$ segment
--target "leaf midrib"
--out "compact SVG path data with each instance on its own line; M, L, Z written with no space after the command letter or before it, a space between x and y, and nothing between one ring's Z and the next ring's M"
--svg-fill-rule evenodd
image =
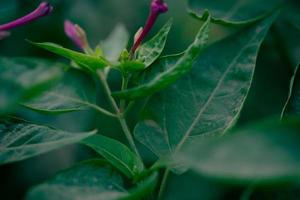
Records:
M252 42L256 39L256 35L254 35L254 37L250 40L248 42L242 49L239 53L234 59L232 63L230 65L225 71L222 76L215 88L212 92L205 104L200 110L198 114L194 120L193 121L191 125L184 135L182 139L177 146L175 150L175 153L178 152L189 136L198 122L203 113L209 105L213 98L216 93L220 87L222 82L224 81L227 75L236 62L240 57L245 50L245 49L249 47Z

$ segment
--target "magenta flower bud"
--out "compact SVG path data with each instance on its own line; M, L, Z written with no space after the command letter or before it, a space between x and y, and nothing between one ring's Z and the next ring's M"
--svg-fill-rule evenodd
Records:
M153 0L151 4L151 10L154 12L156 12L160 14L160 13L164 13L168 11L168 5L161 0Z
M65 20L64 25L65 34L77 45L80 49L85 50L88 48L89 48L89 46L86 34L84 30L78 25L77 24L73 24L71 21L67 20Z
M134 55L135 52L140 45L143 40L150 31L155 23L159 15L168 11L168 5L162 0L153 0L151 4L150 13L150 14L143 30L135 40L134 44L131 49L131 55Z
M16 27L24 25L35 20L48 15L52 12L53 8L51 5L45 2L42 2L35 10L28 14L14 21L1 25L0 26L0 31L4 31L15 28Z

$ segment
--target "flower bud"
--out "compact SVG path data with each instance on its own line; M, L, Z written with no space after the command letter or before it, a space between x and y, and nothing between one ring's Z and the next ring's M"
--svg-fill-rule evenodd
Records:
M159 15L168 11L168 5L162 0L153 0L151 4L150 10L150 14L147 21L145 26L142 30L142 31L137 34L139 35L136 35L134 43L131 49L131 55L133 56L135 52L142 42L143 40L150 31L155 23Z
M52 12L53 8L51 5L45 2L42 2L35 10L28 14L18 19L8 23L1 25L0 26L0 31L4 31L12 29L16 27L24 25L35 20L48 15Z
M73 24L71 21L67 20L66 20L64 24L64 29L66 34L80 49L85 50L90 47L89 46L89 45L85 31L79 26L77 24Z

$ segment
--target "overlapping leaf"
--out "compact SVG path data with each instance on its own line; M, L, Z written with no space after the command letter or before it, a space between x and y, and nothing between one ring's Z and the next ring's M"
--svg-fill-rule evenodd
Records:
M129 34L124 25L122 24L118 24L107 39L101 42L100 45L101 49L102 49L106 59L110 60L111 61L117 61L121 53L126 47L128 43L129 38Z
M0 113L5 113L10 111L14 109L17 105L17 104L30 99L40 94L45 90L50 88L54 83L61 78L62 74L61 69L65 66L62 64L60 64L41 59L29 58L0 58Z
M23 103L24 106L30 109L41 112L46 113L52 114L61 113L84 110L90 108L98 109L95 104L95 92L94 83L83 74L75 71L68 71L65 75L61 82L51 89L46 91L42 95L27 102Z
M52 43L35 43L31 43L39 47L47 50L51 52L59 55L69 59L75 62L81 66L84 66L84 69L87 70L94 71L98 69L102 69L110 65L108 61L101 57L92 56L78 52L68 49L65 48L59 45Z
M141 174L144 170L144 166L142 161L127 147L121 143L113 139L100 135L96 135L91 137L84 140L83 139L83 144L84 144L90 147L105 158L105 159L122 172L129 178L135 178Z
M172 20L169 20L164 26L152 39L145 43L140 46L137 51L137 60L141 61L148 67L156 61L163 51L164 48L167 40L168 35L172 25Z
M202 25L194 41L189 47L178 61L174 65L158 75L148 82L141 85L137 87L126 90L121 92L117 92L113 93L114 96L125 99L133 99L148 96L165 88L169 86L178 80L182 76L190 71L195 60L199 55L202 51L206 45L208 41L209 32L210 28L210 18L208 18L206 22Z
M146 108L147 113L153 118L142 122L138 123L135 129L135 138L149 148L158 156L163 158L179 150L188 140L205 135L211 135L223 133L233 126L241 110L249 90L251 83L256 63L256 60L260 46L266 34L276 15L274 15L237 33L232 36L214 44L206 49L198 58L197 62L193 66L192 72L185 76L178 81L170 88L152 97ZM161 59L160 64L167 68L178 59L177 56L166 57Z
M142 181L138 183L136 187L127 191L124 186L123 181L121 176L115 172L113 170L105 161L99 160L91 160L80 163L69 169L59 173L53 178L44 183L33 188L28 194L26 200L52 200L61 199L72 200L76 199L103 200L138 200L142 199L153 192L157 182L157 173L155 173L146 178Z
M185 162L189 163L192 169L205 176L231 181L245 182L245 183L255 181L259 184L267 184L291 180L298 181L300 176L300 158L299 160L300 146L299 144L300 140L300 123L299 119L290 120L282 122L276 121L266 121L251 125L233 132L233 133L221 138L196 140L185 150L182 156Z
M255 22L265 17L272 12L275 8L279 6L282 0L274 0L263 3L259 0L224 0L220 1L216 0L189 0L188 2L191 14L196 17L202 19L206 19L208 10L211 13L213 21L217 23L233 25L243 25Z
M82 133L74 133L58 130L53 129L48 127L34 124L24 123L12 123L9 122L5 123L0 123L0 164L3 164L22 160L53 150L64 146L70 144L78 142L85 138L95 134L95 131Z
M58 174L50 180L44 183L33 188L27 195L27 200L55 200L59 199L70 200L78 199L99 200L115 200L125 196L128 194L124 188L123 182L121 176L115 173L110 169L107 166L104 161L96 160L92 160L90 161L86 161Z

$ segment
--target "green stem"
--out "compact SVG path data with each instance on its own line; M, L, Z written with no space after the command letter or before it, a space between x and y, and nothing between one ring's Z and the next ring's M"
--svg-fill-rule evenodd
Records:
M158 195L158 200L162 200L163 199L163 195L166 187L168 177L170 173L170 169L168 168L167 167L164 173L162 181L160 187Z
M114 110L117 116L117 118L126 137L132 150L136 153L137 156L141 158L136 146L134 142L134 140L127 124L126 120L124 116L120 111L115 100L111 95L112 93L107 82L105 74L101 71L98 71L98 73L106 94L110 103Z
M129 80L127 76L125 75L123 75L122 82L121 92L122 91L123 91L127 89ZM126 102L123 98L120 102L120 108L121 112L124 112L125 110Z

